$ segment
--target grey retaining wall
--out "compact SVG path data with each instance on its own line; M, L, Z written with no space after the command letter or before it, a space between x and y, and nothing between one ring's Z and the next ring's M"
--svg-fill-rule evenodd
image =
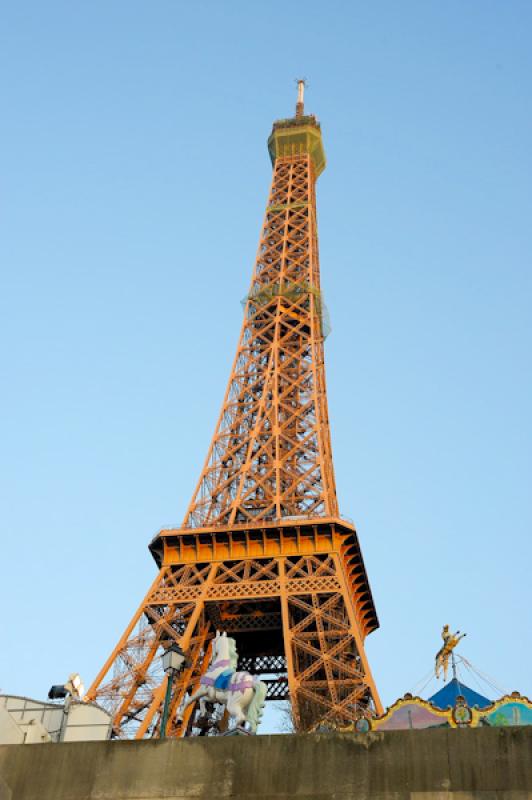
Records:
M402 731L366 734L319 734L315 735L200 738L174 741L101 742L0 746L0 800L185 800L325 800L510 800L529 800L532 796L532 727L511 728L443 729Z

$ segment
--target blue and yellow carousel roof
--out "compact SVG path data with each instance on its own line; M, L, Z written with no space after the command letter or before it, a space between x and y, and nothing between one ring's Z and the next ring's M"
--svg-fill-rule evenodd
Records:
M438 708L443 710L455 706L457 696L464 697L468 706L472 707L476 706L480 709L486 708L487 706L491 705L492 701L464 684L456 678L454 678L429 698L429 702Z

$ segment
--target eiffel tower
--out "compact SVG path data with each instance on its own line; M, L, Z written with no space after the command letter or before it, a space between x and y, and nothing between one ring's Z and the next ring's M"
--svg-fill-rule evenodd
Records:
M268 143L273 176L235 360L206 462L180 528L161 530L148 546L160 572L86 695L112 712L114 737L139 738L159 735L167 679L160 662L163 651L175 642L187 653L187 664L174 683L166 735L177 737L194 734L199 713L192 704L180 720L178 712L185 697L196 689L210 659L210 643L217 629L236 637L240 657L239 668L261 676L268 686L267 700L289 699L296 731L348 725L359 718L383 711L364 650L365 637L379 625L355 527L339 515L331 448L324 363L326 315L321 294L316 213L316 181L326 164L319 121L304 112L304 81L299 81L295 117L275 121Z

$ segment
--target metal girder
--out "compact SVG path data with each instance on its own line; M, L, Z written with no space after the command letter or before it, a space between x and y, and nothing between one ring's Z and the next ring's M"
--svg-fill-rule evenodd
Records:
M278 673L285 674L287 667L285 655L260 655L262 656L241 657L239 660L239 669L247 671L253 674L273 674Z
M279 701L289 699L289 691L288 680L286 678L281 678L271 679L262 677L261 680L267 685L266 701Z

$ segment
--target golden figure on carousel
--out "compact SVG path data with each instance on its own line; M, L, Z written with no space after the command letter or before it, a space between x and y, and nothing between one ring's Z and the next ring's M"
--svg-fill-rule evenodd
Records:
M444 643L435 656L435 675L438 679L443 668L443 675L445 682L447 679L447 674L449 661L454 649L462 638L467 634L457 631L453 634L450 632L448 623L443 626L441 635Z

